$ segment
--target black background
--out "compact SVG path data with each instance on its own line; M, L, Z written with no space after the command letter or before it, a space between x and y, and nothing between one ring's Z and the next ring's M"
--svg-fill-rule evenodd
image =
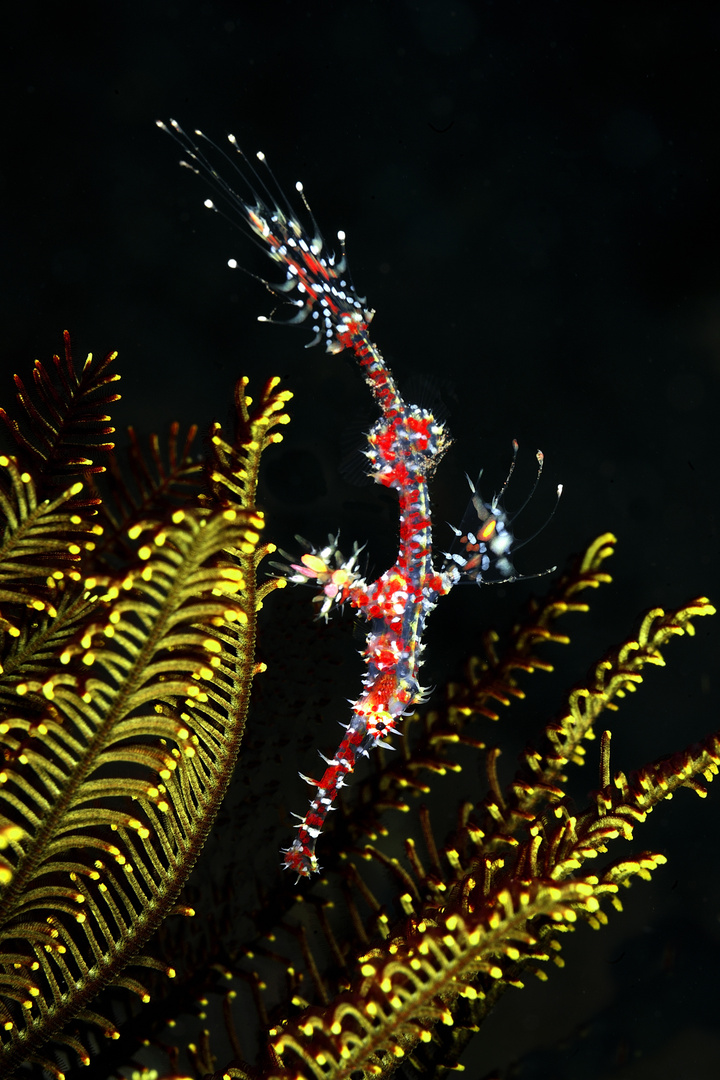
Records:
M546 477L519 533L539 527L552 506L554 485L562 480L566 492L553 522L516 560L526 573L560 562L600 531L616 532L615 583L597 603L555 683L547 681L526 720L530 732L560 703L560 690L631 629L639 611L705 594L717 601L718 380L720 376L720 52L720 9L714 4L409 2L19 4L3 16L2 143L0 162L3 339L0 378L6 404L11 398L10 374L59 349L61 330L70 329L77 352L119 350L123 384L118 429L132 421L142 432L227 416L234 378L282 375L295 393L292 426L268 466L264 491L270 535L289 546L296 531L318 542L339 526L347 543L368 540L372 568L381 570L393 560L393 507L375 488L355 487L336 467L369 412L363 387L346 359L304 349L306 332L257 325L273 304L259 283L224 266L230 255L256 273L271 273L244 237L203 209L204 184L176 165L179 153L153 122L171 116L222 141L230 130L250 152L262 147L287 191L300 177L325 235L345 229L354 281L376 310L375 337L403 387L434 384L446 402L456 443L436 480L437 522L460 519L467 495L463 473L485 468L488 492L502 481L513 436L521 443L521 460L508 503L517 506L533 476L536 445L546 454ZM712 790L705 806L688 792L658 811L634 844L664 850L671 860L651 885L637 884L608 931L573 935L567 969L543 985L504 999L467 1066L474 1077L529 1053L523 1077L715 1077L720 1050L716 984L720 954L719 793ZM647 685L614 721L613 767L630 769L717 728L716 628L705 619L695 641L670 645L667 671L649 671ZM427 682L444 683L488 622L506 626L533 582L502 590L463 590L439 611L429 637ZM297 650L323 665L309 638ZM306 798L298 783L286 797L291 806ZM297 677L314 685L309 661ZM263 648L272 663L271 627Z

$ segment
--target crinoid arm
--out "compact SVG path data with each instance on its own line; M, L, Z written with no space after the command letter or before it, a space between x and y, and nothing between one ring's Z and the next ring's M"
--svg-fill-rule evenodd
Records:
M6 1077L28 1060L61 1077L57 1065L41 1051L46 1039L56 1038L89 1062L85 1044L65 1025L76 1016L117 1038L115 1024L92 1009L97 995L109 982L129 986L148 999L142 979L126 974L131 965L151 964L142 952L152 933L175 908L178 894L198 856L232 774L243 735L251 682L261 668L254 656L256 613L263 595L278 582L256 586L259 562L270 549L259 544L264 521L255 504L258 467L263 448L278 438L288 395L270 382L254 407L240 381L237 440L226 443L216 431L207 465L212 493L174 505L161 499L143 499L140 513L124 513L125 546L103 547L102 487L86 500L80 478L58 494L42 497L60 475L91 468L87 460L72 462L63 450L62 418L91 414L82 401L88 379L92 394L111 380L106 368L87 365L77 374L67 354L51 429L41 407L27 408L17 456L1 458L0 496L3 542L0 576L2 670L0 676L2 779L0 786L0 1071ZM45 375L39 377L40 396L50 393ZM154 963L172 977L174 969Z

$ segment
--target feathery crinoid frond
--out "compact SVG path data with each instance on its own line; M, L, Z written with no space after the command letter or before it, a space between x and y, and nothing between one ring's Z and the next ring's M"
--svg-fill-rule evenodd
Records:
M52 616L56 615L55 601L60 583L68 576L75 576L80 554L93 532L92 524L73 511L69 505L82 487L81 481L76 483L54 499L40 500L34 479L22 466L18 458L1 455L0 461L0 511L4 523L0 548L0 630L14 637L19 636L28 611L45 612Z
M417 715L398 761L383 762L370 785L371 795L358 784L359 803L349 804L327 834L325 857L340 872L359 947L329 973L305 946L306 964L323 988L322 1001L294 1016L277 1012L269 1028L263 1078L325 1080L363 1076L387 1077L408 1060L428 1076L451 1068L501 992L531 974L546 978L545 963L559 960L560 935L584 921L597 928L607 921L606 906L620 907L619 890L665 862L665 856L647 850L614 861L607 853L617 838L630 839L654 807L683 785L702 795L720 765L720 732L680 753L649 765L630 776L609 771L609 732L600 732L600 786L584 809L577 809L568 793L569 767L582 764L600 715L641 683L646 664L663 665L665 648L675 636L694 633L693 621L715 610L703 597L669 613L655 608L643 619L638 634L607 654L570 694L558 717L547 725L536 748L523 751L516 776L503 789L496 771L497 753L465 730L472 716L498 718L497 708L525 695L516 673L551 669L542 655L542 642L569 640L554 624L564 614L588 610L577 594L611 580L603 565L613 550L614 536L601 536L513 630L506 648L498 651L494 636L486 660L468 664L468 684L449 687L445 706ZM429 794L439 776L460 771L461 747L484 755L488 792L483 801L460 803L456 828L443 840L436 836L428 810L415 811L426 854L414 839L407 839L405 861L385 852L376 838L399 818L367 809L374 797L386 810L404 810L413 819L413 793ZM395 881L397 917L376 899L356 857L384 866ZM251 1073L235 1063L225 1073L241 1080ZM322 908L323 882L315 902Z
M63 1027L75 1016L113 1035L113 1025L90 1008L97 993L110 982L144 992L142 983L122 973L128 964L142 960L141 948L169 912L201 848L232 772L243 733L250 685L257 668L254 658L256 610L272 583L256 588L263 516L255 507L255 482L263 447L281 437L271 429L287 420L281 408L289 396L270 385L252 412L243 381L239 395L240 430L222 481L233 497L190 499L182 507L162 499L144 499L137 515L123 515L127 554L120 565L115 549L112 569L95 551L102 533L95 497L82 503L79 479L60 494L42 500L31 471L13 457L1 459L8 479L0 494L4 526L0 565L0 597L11 609L2 642L0 749L4 759L0 782L0 1071L5 1077L22 1061L36 1061L60 1075L56 1066L37 1052L45 1039L57 1037L87 1059L85 1047ZM43 475L53 455L46 416L29 408L29 446ZM57 418L72 412L62 396L66 392L82 416L82 376L75 377L68 350L62 388L51 409Z
M70 337L65 331L63 356L55 354L47 367L36 359L32 374L34 387L29 390L19 375L14 376L17 401L23 409L19 419L13 418L1 407L0 417L17 447L22 461L33 475L40 499L53 498L71 487L74 483L105 471L105 466L96 458L105 456L114 445L103 440L114 432L106 409L120 397L110 387L121 378L112 368L117 355L114 351L100 360L89 354L79 373L73 360ZM72 508L97 506L100 500L86 484L72 495Z
M149 437L147 450L143 447L133 427L128 428L128 447L121 460L114 451L109 452L107 470L109 474L99 510L103 530L102 537L96 542L95 555L101 566L113 567L114 560L127 558L132 548L127 533L130 526L165 515L196 501L201 491L204 467L202 451L197 447L197 427L191 424L183 438L180 434L180 424L172 422L165 443L153 432Z

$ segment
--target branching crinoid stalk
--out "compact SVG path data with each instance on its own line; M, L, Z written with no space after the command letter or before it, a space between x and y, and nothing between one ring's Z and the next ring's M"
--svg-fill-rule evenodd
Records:
M212 492L201 492L202 472L190 451L191 437L178 453L177 428L172 431L166 456L152 439L151 462L140 469L140 491L132 492L116 474L116 506L111 512L93 481L112 449L105 410L115 399L114 354L76 370L67 336L65 355L48 367L36 363L33 394L17 379L21 421L2 415L18 447L18 456L0 456L1 721L0 826L0 1074L8 1077L21 1062L36 1063L61 1078L59 1065L38 1050L49 1037L57 1038L88 1063L87 1046L67 1024L74 1018L117 1039L115 1024L95 1010L96 995L108 984L127 987L147 999L143 979L126 974L129 964L159 966L141 952L152 933L176 907L177 896L202 847L233 770L243 734L250 683L260 667L254 657L256 612L265 594L279 583L256 586L258 564L273 547L259 544L264 518L254 505L258 466L264 447L278 439L288 395L272 379L253 406L243 379L237 389L238 436L228 444L216 427L207 463Z
M330 353L348 350L357 361L381 413L369 434L367 456L372 478L399 494L400 542L396 563L373 583L362 579L355 554L344 560L335 541L307 552L286 571L291 581L316 585L321 616L347 602L371 623L365 649L366 675L343 740L321 779L293 844L284 853L284 865L302 878L320 869L314 846L358 757L384 745L409 713L408 736L395 764L382 759L374 778L358 790L359 801L326 839L326 851L343 876L353 944L343 951L325 922L328 950L342 972L324 978L306 934L299 934L309 980L318 988L323 1004L306 1007L294 966L287 964L288 1000L269 1023L260 1072L235 1062L215 1076L288 1080L388 1076L407 1059L430 1074L456 1066L461 1049L504 987L519 984L528 972L545 977L543 965L558 953L560 934L583 920L600 927L608 903L619 907L619 887L648 876L665 858L649 851L588 870L586 861L604 856L615 838L629 838L657 804L682 785L703 794L720 761L720 736L648 766L630 777L609 771L609 733L601 732L601 785L584 810L575 809L566 789L570 766L581 764L600 715L641 682L645 664L662 664L665 647L674 636L693 633L693 620L715 610L704 597L668 613L656 608L645 617L638 634L604 657L584 683L574 687L558 717L547 725L536 748L524 752L514 781L502 790L496 771L497 754L465 728L472 717L498 718L497 710L524 694L517 673L548 669L541 643L566 639L554 626L559 616L587 608L577 595L610 579L603 567L615 540L603 535L515 629L504 652L489 638L487 659L470 664L468 685L449 689L444 708L412 711L422 700L419 672L425 623L436 602L459 581L514 581L511 524L498 496L487 504L475 490L452 551L438 569L433 562L428 481L448 441L443 425L429 412L406 402L368 333L372 314L351 284L343 255L336 259L317 229L312 236L244 157L237 172L251 197L238 194L216 170L198 144L174 122L166 130L181 144L191 170L207 175L222 198L285 273L284 283L267 287L290 300L297 323L308 317ZM386 830L384 810L413 810L407 792L429 790L433 776L461 766L452 757L460 744L484 754L489 793L482 803L462 801L454 834L438 843L427 811L418 815L428 854L424 861L412 839L406 843L407 864L375 847L375 835ZM376 898L351 854L381 862L397 882L396 918ZM206 1072L212 1055L193 1047L197 1068ZM363 797L371 785L379 798Z
M703 597L671 613L656 608L643 619L638 635L607 654L586 680L573 689L558 717L546 726L537 748L523 752L517 776L502 790L497 782L495 754L464 733L469 718L491 711L489 701L505 704L523 693L513 673L548 668L536 652L539 642L564 639L553 626L560 615L585 607L576 600L580 590L610 579L601 566L612 550L613 537L601 537L528 619L515 627L507 648L499 656L492 652L481 673L473 663L474 683L450 688L446 707L418 717L408 733L409 748L402 764L391 763L373 781L388 805L407 810L392 795L414 788L430 789L433 776L455 768L453 751L472 744L485 755L489 792L482 804L461 803L457 829L443 842L436 840L427 813L419 815L428 855L421 857L413 840L406 843L407 863L383 855L374 843L358 845L362 832L376 833L379 822L360 814L354 849L385 866L398 883L397 902L405 916L392 923L356 868L344 872L357 899L352 902L356 917L362 895L374 908L366 925L376 944L358 952L351 988L341 989L328 1006L315 1006L271 1029L265 1075L320 1077L385 1076L409 1059L425 1072L450 1069L505 987L520 986L529 973L546 979L545 963L559 959L560 935L584 921L597 929L607 921L606 906L621 908L620 889L665 863L665 856L647 851L588 870L587 860L598 862L617 838L629 840L656 805L684 785L703 796L720 763L720 732L678 754L654 763L630 776L609 769L609 733L601 732L600 787L583 810L575 810L567 793L568 767L582 764L584 744L593 737L598 718L641 681L645 664L663 664L665 647L673 637L693 632L693 620L715 610ZM343 827L327 841L343 845ZM244 1077L244 1070L229 1069L230 1076ZM353 829L353 812L349 810L348 828Z

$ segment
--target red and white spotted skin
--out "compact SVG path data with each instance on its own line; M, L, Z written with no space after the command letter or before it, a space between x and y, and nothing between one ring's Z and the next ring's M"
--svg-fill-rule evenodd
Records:
M346 560L339 553L336 540L321 549L312 549L290 566L289 581L316 585L319 614L326 617L334 607L348 604L364 616L370 625L362 655L366 666L361 695L351 705L351 716L339 748L318 781L302 775L316 790L291 846L283 851L283 866L305 877L320 869L314 848L329 813L359 758L386 741L423 694L419 679L425 622L441 596L462 580L483 581L483 575L494 570L496 580L513 580L516 575L509 558L512 537L507 516L496 499L485 504L475 490L461 530L456 530L460 551L446 557L442 570L435 570L432 557L432 532L428 480L450 441L443 424L426 409L405 402L388 367L368 335L373 313L356 293L347 272L343 233L338 234L342 250L340 259L330 252L318 230L312 238L294 214L284 212L269 194L269 186L244 157L232 135L228 141L244 162L236 171L246 183L249 168L253 202L246 201L215 169L203 151L174 121L157 124L179 142L190 160L181 163L208 177L220 195L285 273L282 284L264 283L298 310L290 322L309 321L329 352L351 351L382 414L368 434L368 470L377 483L397 491L399 506L399 548L396 563L374 582L367 583L357 569L358 549ZM215 211L215 203L208 198L204 204Z

